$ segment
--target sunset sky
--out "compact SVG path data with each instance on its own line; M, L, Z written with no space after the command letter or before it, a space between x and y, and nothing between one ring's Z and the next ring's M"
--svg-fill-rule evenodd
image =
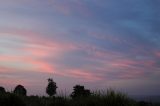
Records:
M70 92L75 84L81 84L87 86L85 87L93 90L100 89L113 88L127 93L133 95L160 95L160 17L160 0L0 0L0 86L4 87L9 91L13 90L17 84L23 84L28 91L28 94L43 95L45 94L45 88L47 85L47 78L52 77L56 82L59 90L63 90Z

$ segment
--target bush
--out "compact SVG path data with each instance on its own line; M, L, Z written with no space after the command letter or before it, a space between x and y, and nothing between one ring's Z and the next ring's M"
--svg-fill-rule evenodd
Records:
M0 87L0 94L5 93L6 93L5 88L4 87Z
M5 95L1 95L0 98L0 106L26 106L25 102L21 99L22 98L14 94L3 94Z
M25 87L21 85L17 85L14 90L14 93L19 95L26 96L27 92L28 91L24 88Z
M49 106L71 106L69 103L69 102L66 98L62 97L55 97L57 98L53 97L50 101Z
M91 95L91 94L90 90L84 88L84 86L78 85L77 85L73 87L73 91L71 95L72 98L85 97L87 97Z

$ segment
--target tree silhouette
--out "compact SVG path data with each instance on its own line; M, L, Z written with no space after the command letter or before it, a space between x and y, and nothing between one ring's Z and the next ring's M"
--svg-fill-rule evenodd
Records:
M26 96L27 92L28 91L24 88L25 87L21 85L17 85L14 90L14 93L20 95Z
M73 91L71 95L72 98L83 97L87 97L91 95L91 94L90 90L84 88L84 87L85 86L77 85L73 87Z
M48 81L48 85L46 89L46 93L50 96L52 96L56 94L57 85L56 84L53 80L54 79L49 78Z
M5 88L0 86L0 95L2 93L6 93Z

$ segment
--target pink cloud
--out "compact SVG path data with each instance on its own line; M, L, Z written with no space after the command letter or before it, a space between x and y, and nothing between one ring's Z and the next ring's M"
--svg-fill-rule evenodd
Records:
M95 76L96 72L95 74L93 73L88 72L85 70L73 70L69 72L72 76L77 78L86 79L88 81L94 81L101 80L101 78L96 76L96 74Z
M88 30L87 33L88 35L94 37L98 39L112 41L110 42L118 43L122 43L123 39L120 38L115 36L115 34L114 36L112 32L112 35L110 34L107 35L106 33L96 31L92 31Z
M97 75L96 73L88 72L87 70L79 69L67 69L66 71L62 72L57 72L59 71L55 72L55 74L67 77L71 77L74 78L88 82L92 82L102 80L102 78L98 76Z
M53 73L54 71L54 66L45 60L47 58L53 58L53 59L58 57L66 52L71 50L75 48L72 45L68 44L64 44L57 42L52 42L52 41L47 39L43 39L43 37L37 33L29 31L21 30L16 30L12 31L8 30L6 32L2 32L0 33L0 37L2 40L6 39L10 41L12 41L12 43L19 42L18 45L21 45L20 48L14 47L6 47L5 50L8 51L14 52L17 54L12 53L0 55L0 63L1 61L0 67L4 67L4 64L2 64L4 61L8 63L7 64L15 65L16 63L21 63L21 65L23 64L23 66L29 66L27 65L31 66L24 69L24 70L28 69L29 70L36 71L40 71L44 72ZM18 70L21 66L12 66L8 65L8 66L5 65L6 69L7 67L11 67L14 68ZM10 39L10 37L18 39L15 41L11 39ZM7 38L2 35L7 34L8 36L8 38ZM20 38L22 39L19 39ZM18 54L20 55L17 55Z
M129 67L133 65L136 65L137 63L138 62L128 59L116 59L118 60L114 60L110 65L114 67Z
M13 37L17 37L21 38L22 41L23 39L23 43L25 43L30 47L25 49L31 49L32 49L32 50L33 52L31 53L35 52L37 50L37 52L39 48L39 52L41 48L44 49L48 50L51 49L49 50L65 51L75 49L76 49L76 45L75 47L73 44L66 42L60 42L53 39L46 38L45 36L48 36L40 33L34 32L30 30L13 29L7 29L0 32L0 37L4 35L5 34L9 34L7 35ZM33 49L36 49L35 51L33 51ZM31 51L31 50L28 50L30 51Z
M73 44L66 42L60 42L45 38L44 35L43 35L39 33L26 30L22 30L16 29L18 30L9 30L1 31L0 35L0 39L2 37L4 33L10 36L17 38L21 38L22 39L18 39L20 45L22 44L24 45L19 48L11 48L13 51L16 51L16 53L20 53L20 55L13 54L5 55L1 55L0 57L0 61L1 63L5 61L14 65L15 63L19 63L23 64L26 68L22 71L34 71L48 73L54 73L54 74L63 76L76 78L80 79L84 79L88 81L95 81L105 79L104 77L101 78L99 74L97 75L95 73L87 72L89 71L87 70L92 71L91 69L99 71L99 70L105 72L114 73L114 70L125 70L121 72L124 74L120 74L115 76L118 78L122 78L120 77L127 78L131 77L133 78L141 75L146 73L145 72L144 67L152 68L155 64L155 62L151 60L142 61L138 61L135 59L130 59L126 57L122 54L117 52L109 51L104 51L104 50L92 45L86 44ZM85 60L83 61L88 60L94 61L98 63L101 63L101 65L96 65L86 66L85 69L71 69L73 70L66 69L67 71L64 70L60 71L57 70L57 64L51 63L46 59L54 59L52 60L59 58L67 53L68 52L79 50L87 52L90 56L83 59ZM9 65L6 67L6 64L4 67L4 64L0 64L0 67L10 68L14 70L22 70L22 68L17 66L12 67ZM129 74L130 70L134 70L135 73ZM4 48L6 49L11 49L9 48L11 47ZM139 65L143 66L143 68L138 66ZM30 66L31 67L26 67L26 66ZM62 66L63 68L63 63Z
M133 79L145 76L146 72L145 74L144 71L140 70L132 70L128 71L120 73L119 74L118 78L123 79Z
M5 69L10 68L10 70L25 71L34 71L41 72L54 73L54 70L53 65L50 64L44 61L39 59L35 59L29 56L23 56L25 57L21 56L20 57L18 56L0 56L1 60L0 58L0 63L4 63L5 61L6 65L2 64L0 64L0 67L5 67L2 69L4 69L7 71L10 71ZM19 67L18 65L19 62Z
M155 55L158 57L160 57L160 51L155 52Z
M92 13L85 3L85 2L79 0L69 1L65 1L61 2L58 0L49 0L50 4L54 6L52 7L59 12L65 15L68 15L79 14L86 17L91 16Z
M31 71L40 72L51 73L59 75L68 77L72 77L81 79L85 79L89 81L101 80L100 79L100 78L93 74L83 70L70 70L66 72L62 71L62 72L57 70L55 65L54 64L49 62L45 59L49 58L53 58L52 59L59 57L67 52L75 50L84 49L83 47L78 45L74 45L69 43L62 42L62 43L48 39L44 39L42 35L38 33L30 31L22 30L7 30L3 32L1 32L0 37L2 37L4 39L2 35L5 33L6 34L9 36L11 36L16 38L20 38L22 39L18 39L18 41L20 45L23 44L23 46L19 48L12 48L8 47L5 49L11 49L17 53L20 53L20 55L13 54L11 53L8 55L5 54L0 56L0 61L1 63L5 61L6 62L10 65L7 65L0 64L0 67L10 68L12 70L23 71ZM13 65L17 64L20 63L20 65L13 66ZM11 70L4 70L6 71L6 72ZM22 70L22 65L24 66ZM12 66L10 66L11 63ZM14 42L16 41L11 41Z

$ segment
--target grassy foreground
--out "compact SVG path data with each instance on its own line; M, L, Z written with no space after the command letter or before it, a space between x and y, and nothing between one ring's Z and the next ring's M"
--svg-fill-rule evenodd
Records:
M110 90L106 92L96 92L91 95L92 96L86 97L77 97L79 98L72 99L68 97L57 96L55 97L48 97L30 96L22 96L11 93L0 94L0 106L160 106L160 104L155 104L143 102L137 102L131 99L124 94Z

